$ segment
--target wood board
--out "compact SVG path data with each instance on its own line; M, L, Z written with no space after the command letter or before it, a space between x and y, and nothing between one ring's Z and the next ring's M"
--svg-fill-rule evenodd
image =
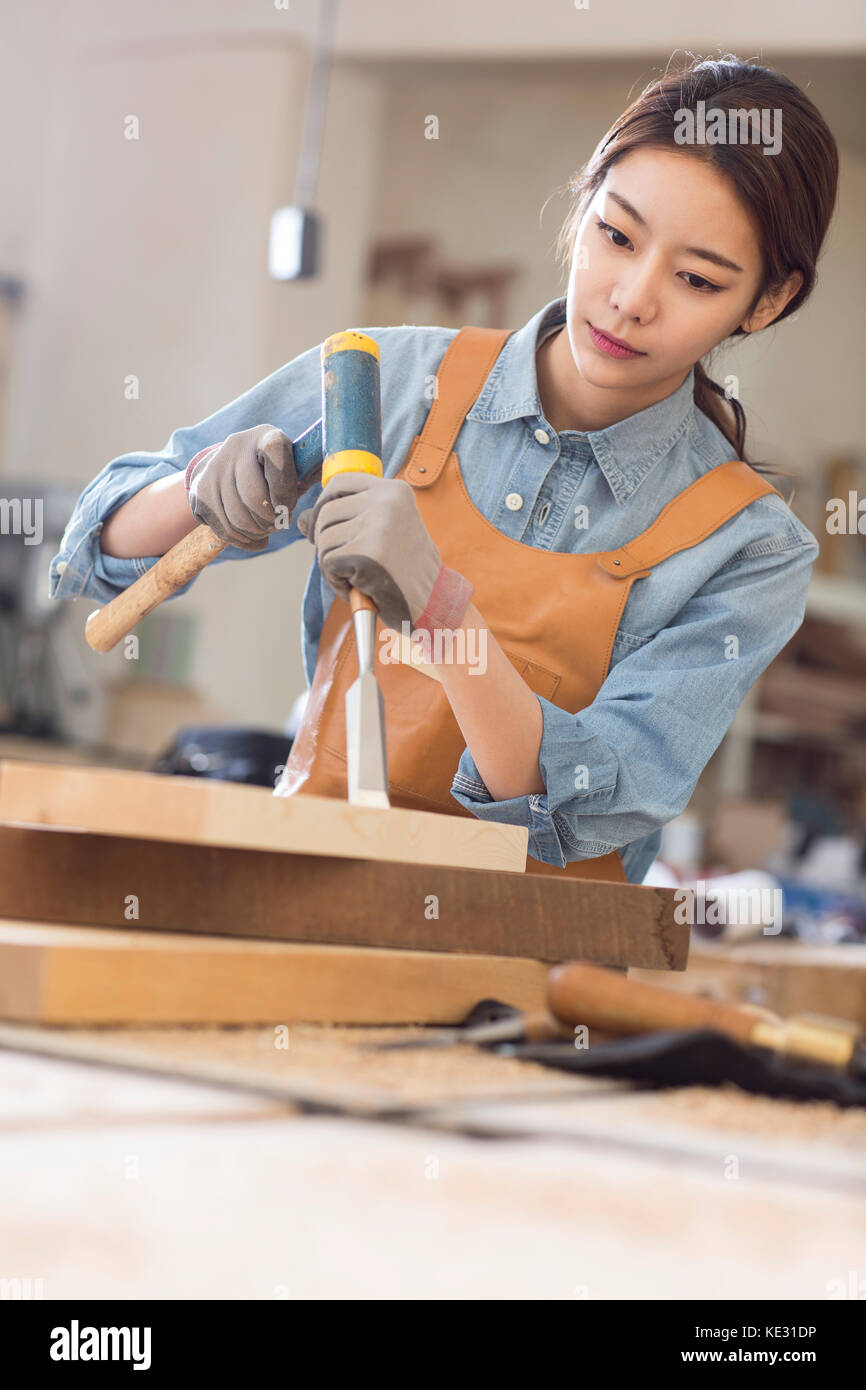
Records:
M527 828L483 821L476 818L396 808L385 810L355 806L338 799L313 796L278 797L264 788L193 777L179 777L125 770L17 761L0 761L0 822L39 825L82 830L98 834L192 844L404 863L526 872Z
M493 997L530 1013L545 1008L547 966L528 959L264 941L0 920L0 1019L58 1024L226 1023L235 1024L310 1022L354 1024L459 1023L480 999Z
M515 957L551 962L576 958L613 966L669 971L686 969L690 928L677 921L674 889L448 867L280 854L94 835L42 828L0 825L0 917L123 928L135 927L254 938Z

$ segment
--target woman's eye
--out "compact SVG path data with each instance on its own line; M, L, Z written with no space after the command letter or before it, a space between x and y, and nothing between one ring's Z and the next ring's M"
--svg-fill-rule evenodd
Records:
M600 219L597 219L597 225L602 234L614 245L620 248L631 245L630 240L619 230ZM711 293L718 292L722 287L716 285L693 272L682 272L690 288L700 292ZM614 241L613 237L620 237L622 241Z
M617 229L599 219L597 224L599 228L609 241L613 244L620 247L624 244L630 245L629 239L621 232ZM607 237L608 231L615 236L623 238L621 242L614 242L611 237Z
M683 272L684 275L688 277L689 281L698 281L701 283L695 284L690 284L691 288L702 291L717 292L722 288L708 281L702 277L692 272Z

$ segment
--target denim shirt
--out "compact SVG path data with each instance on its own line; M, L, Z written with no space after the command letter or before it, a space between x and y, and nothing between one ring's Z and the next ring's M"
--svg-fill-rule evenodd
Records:
M817 541L779 495L755 500L697 545L667 559L631 587L612 652L609 673L592 704L574 715L537 695L544 719L539 762L546 791L497 801L491 797L467 747L460 758L450 792L478 818L527 826L530 856L555 866L620 850L627 878L639 884L657 853L663 825L686 808L703 769L723 738L746 691L801 625ZM599 431L554 431L544 416L536 380L535 348L565 322L565 300L556 298L508 339L455 443L470 500L504 535L536 548L574 554L619 548L645 530L666 504L705 472L735 456L723 434L693 403L694 370L668 398ZM272 424L296 439L321 415L320 353L318 343L198 424L177 428L161 452L131 452L109 462L81 494L50 570L50 594L57 599L84 595L107 602L152 566L157 556L118 560L100 552L100 530L109 514L145 485L181 470L205 447L257 424ZM380 344L384 474L390 478L400 470L430 408L437 370L455 328L404 325L362 329ZM302 646L307 683L312 683L320 632L334 595L313 557L302 604ZM302 496L289 526L270 534L268 551L304 540L295 520L322 492L318 482ZM254 560L259 553L228 546L213 563ZM588 768L587 786L575 789L574 768Z

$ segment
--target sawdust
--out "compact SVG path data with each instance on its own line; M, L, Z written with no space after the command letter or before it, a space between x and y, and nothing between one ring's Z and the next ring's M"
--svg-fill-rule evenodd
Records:
M774 1142L827 1142L853 1149L866 1146L866 1109L842 1109L829 1102L802 1102L751 1095L732 1084L719 1087L690 1087L651 1092L636 1089L631 1083L600 1077L580 1077L462 1044L436 1048L389 1051L366 1050L370 1043L429 1036L429 1029L290 1024L283 1027L194 1027L74 1029L73 1037L100 1042L108 1052L114 1043L143 1056L169 1060L179 1066L224 1065L245 1078L282 1081L306 1094L340 1102L354 1099L372 1106L385 1098L398 1105L417 1106L476 1098L544 1100L558 1096L584 1096L589 1105L596 1101L610 1107L612 1128L618 1122L613 1110L627 1105L630 1114L697 1130L771 1137Z
M787 1138L803 1141L830 1139L836 1144L866 1147L866 1109L852 1108L843 1109L828 1101L797 1101L752 1095L731 1083L717 1088L697 1087L670 1090L663 1093L665 1113L670 1119L711 1130L732 1130L762 1136L770 1134L777 1141Z
M388 1097L398 1103L422 1105L444 1099L478 1096L547 1095L629 1088L629 1083L573 1076L466 1045L395 1051L366 1050L370 1043L430 1035L423 1028L365 1028L334 1025L292 1024L283 1026L245 1027L195 1027L74 1029L74 1038L101 1043L108 1052L114 1042L122 1049L192 1067L202 1064L222 1064L253 1079L276 1080L320 1093L323 1098L347 1098L355 1091L359 1098Z

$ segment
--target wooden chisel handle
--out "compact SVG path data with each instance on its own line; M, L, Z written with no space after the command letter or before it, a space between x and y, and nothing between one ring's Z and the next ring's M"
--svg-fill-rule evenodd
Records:
M580 963L567 963L553 967L548 977L547 1000L549 1009L555 1017L572 1026L581 1024L615 1034L632 1034L654 1031L712 1028L744 1043L751 1041L753 1031L771 1016L724 1003L679 993L662 987L632 980L601 967Z
M92 613L86 622L86 639L92 650L108 653L145 616L199 573L225 548L226 544L208 526L200 524L170 549L142 576L103 608Z
M369 596L356 589L352 588L350 592L349 602L352 613L365 610L370 611L378 615L378 611L374 602Z

